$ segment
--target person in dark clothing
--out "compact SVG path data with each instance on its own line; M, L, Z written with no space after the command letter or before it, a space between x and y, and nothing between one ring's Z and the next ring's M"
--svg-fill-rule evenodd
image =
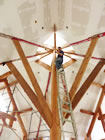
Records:
M61 48L62 47L58 47L57 53L58 55L56 59L56 67L58 71L62 66L63 60L63 58L64 53Z

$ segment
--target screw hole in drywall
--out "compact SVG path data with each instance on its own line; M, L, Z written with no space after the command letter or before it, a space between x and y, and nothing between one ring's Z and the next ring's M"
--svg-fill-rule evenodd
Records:
M68 26L66 26L66 29L68 29Z

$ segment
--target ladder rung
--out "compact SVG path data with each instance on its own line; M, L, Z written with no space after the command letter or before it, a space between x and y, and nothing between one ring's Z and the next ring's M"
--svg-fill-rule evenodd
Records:
M62 109L63 112L71 113L71 111L70 110Z

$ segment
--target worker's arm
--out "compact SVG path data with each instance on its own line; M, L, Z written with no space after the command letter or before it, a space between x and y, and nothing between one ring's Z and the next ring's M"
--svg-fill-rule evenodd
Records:
M63 54L65 53L61 53L58 51L56 51L57 54L61 56L65 55Z

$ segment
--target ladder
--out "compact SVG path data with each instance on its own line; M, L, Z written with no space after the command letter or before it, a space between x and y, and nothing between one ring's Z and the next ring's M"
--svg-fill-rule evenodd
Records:
M70 138L71 135L74 139L75 137L75 140L78 140L77 130L75 120L73 114L72 106L69 95L67 88L66 80L65 76L65 72L63 71L64 72L59 72L57 69L57 77L58 93L58 104L60 119L61 128L62 130L63 140L65 140L65 137L68 132ZM69 126L70 124L70 128L72 128L72 132L65 130L64 129L64 123L68 123ZM71 114L69 115L71 116L67 119L64 118L64 115L67 113ZM63 108L63 106L65 106L66 104L67 108ZM70 130L71 130L71 129L67 129Z

